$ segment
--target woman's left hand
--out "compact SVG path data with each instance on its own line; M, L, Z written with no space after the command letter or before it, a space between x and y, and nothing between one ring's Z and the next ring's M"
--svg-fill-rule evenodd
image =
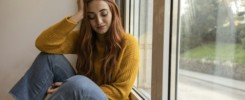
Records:
M54 83L48 88L47 93L50 94L55 93L53 92L57 91L57 89L64 83L62 82L56 82Z

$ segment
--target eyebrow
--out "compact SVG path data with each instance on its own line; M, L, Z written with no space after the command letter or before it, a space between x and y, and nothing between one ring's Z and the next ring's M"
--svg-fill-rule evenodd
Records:
M101 12L109 9L102 9L98 12ZM94 15L94 12L87 12L89 13L93 13Z

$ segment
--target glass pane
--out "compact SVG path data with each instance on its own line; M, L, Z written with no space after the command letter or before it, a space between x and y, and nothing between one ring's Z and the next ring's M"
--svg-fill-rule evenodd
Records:
M138 40L140 48L140 62L139 73L137 83L137 89L140 90L141 93L147 97L150 98L151 88L151 76L152 50L152 31L153 5L153 1L151 0L131 0L130 10L131 14L130 19L130 33L134 34L135 37L139 39Z
M178 100L244 100L245 96L245 7L245 0L180 0L179 27L179 44L178 75L177 96Z

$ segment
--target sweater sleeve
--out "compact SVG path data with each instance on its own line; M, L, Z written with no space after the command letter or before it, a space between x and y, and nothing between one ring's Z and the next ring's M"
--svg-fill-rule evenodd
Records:
M36 43L35 44L38 49L43 52L54 54L60 54L75 53L76 47L77 42L79 37L79 31L74 31L72 30L76 27L77 23L73 23L68 20L68 17L58 23L50 27L41 33L41 35L36 39Z
M128 40L126 44L127 46L124 51L124 53L122 57L122 60L120 65L120 69L116 76L116 80L114 83L102 85L100 87L104 92L110 100L124 100L128 98L134 83L138 72L139 60L139 50L137 42L133 37L129 37L132 38Z

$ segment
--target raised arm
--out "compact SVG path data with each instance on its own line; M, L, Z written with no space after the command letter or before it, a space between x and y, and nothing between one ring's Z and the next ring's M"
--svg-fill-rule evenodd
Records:
M83 0L77 0L78 10L73 16L69 17L68 17L64 19L58 23L50 27L41 33L41 34L37 39L35 45L36 43L36 46L40 51L49 53L58 54L71 53L75 53L76 48L78 39L79 37L79 31L73 31L74 27L75 28L79 21L81 21L83 18L83 2L80 2Z
M73 30L76 26L77 25L68 21L68 18L66 18L64 19L58 23L50 27L41 33L41 34L36 40L36 46L40 51L48 53L57 54L71 53L75 52L76 42L77 41L79 36L79 32L77 31L73 31Z

